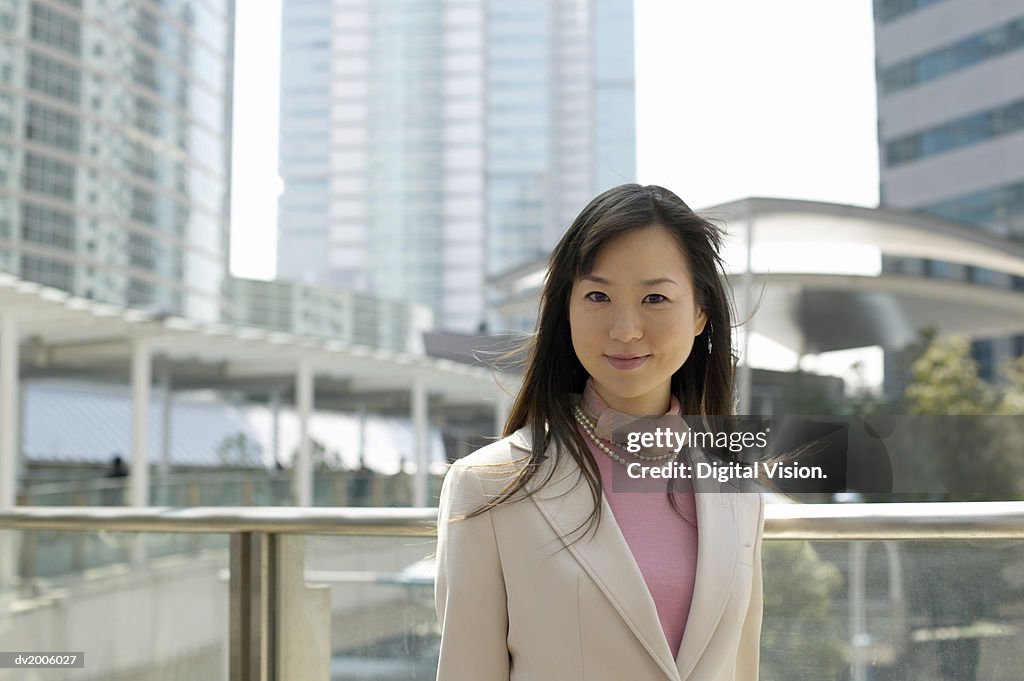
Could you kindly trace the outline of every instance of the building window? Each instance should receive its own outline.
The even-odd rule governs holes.
[[[73,55],[78,56],[81,48],[81,32],[79,22],[72,17],[39,4],[33,3],[31,10],[31,37],[34,39]]]
[[[30,101],[27,106],[26,135],[28,139],[64,150],[77,153],[79,146],[79,121],[74,117],[46,106]]]
[[[874,5],[875,22],[884,23],[893,20],[908,13],[913,12],[941,1],[942,0],[875,0]]]
[[[77,104],[80,97],[81,75],[78,70],[34,52],[29,54],[29,70],[28,87],[32,90],[57,98]]]
[[[22,179],[25,190],[60,198],[69,201],[74,199],[74,181],[75,169],[72,165],[53,159],[48,158],[31,153],[26,152]]]
[[[156,260],[155,245],[153,239],[148,236],[134,232],[130,232],[128,236],[128,245],[129,263],[132,267],[149,271],[155,270],[156,266]]]
[[[22,206],[22,237],[25,241],[72,252],[75,250],[75,226],[73,216],[69,213],[24,202]]]
[[[924,211],[952,220],[989,227],[1000,233],[1016,237],[1024,236],[1024,182],[960,197],[938,204],[925,207]]]
[[[127,304],[133,306],[142,306],[152,304],[155,300],[155,288],[153,284],[137,279],[133,278],[129,280],[127,296]]]
[[[953,44],[880,70],[878,78],[882,92],[889,94],[928,81],[1024,47],[1024,17],[971,36]]]
[[[71,265],[59,261],[23,254],[21,260],[21,278],[68,291],[72,288],[73,280],[73,271]]]
[[[987,382],[992,382],[995,376],[994,357],[994,344],[992,340],[979,340],[973,342],[971,348],[971,353],[972,357],[978,364],[978,372],[980,377]]]
[[[918,159],[938,154],[961,147],[970,145],[1024,129],[1024,100],[1018,100],[1009,104],[961,118],[929,129],[890,141],[886,146],[886,165],[890,167]]]

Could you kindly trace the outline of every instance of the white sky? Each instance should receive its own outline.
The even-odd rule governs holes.
[[[734,199],[755,195],[823,200],[871,206],[877,205],[878,185],[872,14],[869,0],[713,0],[635,0],[638,181],[668,186],[696,209]],[[281,185],[276,173],[281,0],[241,0],[237,5],[231,271],[238,276],[270,278],[274,275],[277,199]]]

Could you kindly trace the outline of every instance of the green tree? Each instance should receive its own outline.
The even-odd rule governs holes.
[[[766,681],[813,681],[838,678],[845,665],[842,637],[837,625],[838,617],[832,606],[843,580],[839,570],[833,563],[822,561],[809,542],[766,542],[763,549],[764,611],[760,678]]]
[[[1022,444],[1020,416],[1024,415],[1024,360],[1019,358],[1001,368],[1002,381],[992,386],[979,377],[977,363],[970,357],[968,342],[958,338],[938,339],[933,337],[912,365],[910,382],[905,393],[905,403],[909,414],[918,418],[909,420],[901,435],[900,449],[915,453],[915,462],[921,460],[921,476],[928,475],[951,490],[947,495],[935,492],[901,500],[997,500],[1019,498],[1024,492],[1024,473],[1019,454]],[[935,489],[929,485],[921,484],[921,489]]]
[[[991,386],[979,376],[977,363],[970,357],[968,341],[956,338],[939,339],[934,333],[923,338],[904,397],[908,413],[915,416],[911,426],[903,429],[903,448],[909,448],[936,479],[956,486],[955,493],[924,493],[913,497],[902,495],[901,501],[977,500],[1019,498],[1024,489],[1024,477],[1019,454],[1022,445],[1019,415],[1024,415],[1024,360],[1018,359],[1001,368],[1001,381]],[[908,542],[904,544],[910,608],[931,627],[966,627],[998,619],[1000,604],[1021,596],[1004,579],[1005,570],[1021,562],[1020,548],[995,542],[968,543],[951,562],[952,546],[941,542]],[[935,647],[940,678],[975,680],[979,655],[979,639],[966,634],[940,640]]]
[[[262,459],[263,449],[260,443],[251,438],[242,430],[234,434],[225,436],[215,447],[215,451],[222,466],[241,467],[251,467],[259,465]]]

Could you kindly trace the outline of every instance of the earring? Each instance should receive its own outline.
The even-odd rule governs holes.
[[[709,355],[712,353],[712,349],[713,345],[712,341],[713,331],[713,324],[709,320],[708,324],[707,341],[707,351]]]

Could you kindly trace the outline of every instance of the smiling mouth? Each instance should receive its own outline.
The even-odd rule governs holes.
[[[605,355],[606,359],[614,368],[622,370],[628,370],[638,367],[646,361],[651,355],[643,355],[628,357],[620,357]]]

